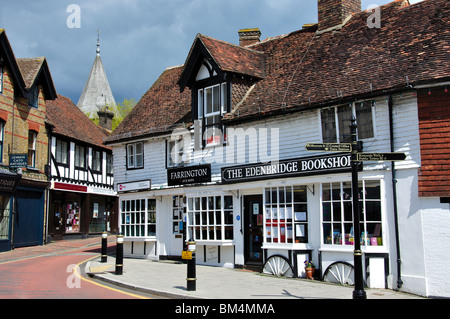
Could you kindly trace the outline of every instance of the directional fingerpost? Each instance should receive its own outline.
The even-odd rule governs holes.
[[[358,153],[357,156],[357,160],[360,161],[401,161],[406,159],[406,157],[405,153]]]
[[[351,152],[352,150],[352,145],[349,143],[309,143],[305,145],[306,150],[309,151],[316,151],[335,152]]]

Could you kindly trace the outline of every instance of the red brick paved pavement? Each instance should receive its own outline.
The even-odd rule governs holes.
[[[25,247],[16,248],[10,251],[4,252],[0,252],[0,263],[27,258],[38,256],[49,255],[62,252],[74,250],[86,247],[91,247],[95,248],[96,246],[101,247],[101,237],[92,237],[85,239],[75,239],[55,241],[46,245]],[[113,242],[115,242],[115,236],[109,235],[108,238],[108,247]]]

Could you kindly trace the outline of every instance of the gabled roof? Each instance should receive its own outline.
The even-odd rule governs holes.
[[[0,28],[0,55],[4,60],[4,62],[8,67],[12,75],[13,80],[15,84],[16,92],[18,92],[20,96],[26,96],[25,83],[20,72],[20,70],[15,57],[4,29]]]
[[[226,120],[241,121],[274,114],[302,110],[372,96],[408,89],[412,85],[428,82],[448,80],[450,76],[450,2],[446,0],[429,0],[409,6],[407,1],[397,0],[380,8],[381,28],[368,28],[367,21],[373,11],[363,11],[355,14],[341,29],[320,34],[316,32],[318,25],[251,46],[255,50],[266,52],[266,77],[258,83],[239,107],[226,115]]]
[[[61,136],[94,146],[109,149],[111,149],[104,145],[103,140],[109,135],[106,131],[92,122],[70,99],[58,94],[57,99],[47,102],[46,123],[52,126],[52,133]]]
[[[199,65],[204,59],[211,59],[222,72],[228,72],[247,76],[260,79],[265,78],[265,57],[264,53],[222,41],[200,34],[198,34],[186,60],[184,69],[180,77],[179,85],[182,91],[187,86],[189,86],[198,71]]]
[[[37,58],[21,58],[17,59],[18,65],[25,83],[25,88],[29,90],[37,83],[42,85],[44,90],[44,95],[46,100],[52,100],[58,97],[53,82],[48,65],[45,57],[39,57]]]
[[[105,143],[110,143],[126,141],[134,138],[154,136],[165,133],[172,130],[177,127],[185,127],[192,123],[191,106],[191,92],[187,88],[184,92],[180,92],[177,82],[184,67],[180,66],[166,69],[152,86],[143,96],[129,114],[105,141]]]

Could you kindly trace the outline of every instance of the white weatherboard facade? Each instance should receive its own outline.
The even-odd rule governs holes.
[[[185,167],[211,164],[211,181],[177,186],[168,186],[168,150],[171,134],[113,145],[115,184],[120,197],[120,224],[125,235],[125,255],[129,257],[158,259],[181,255],[184,240],[194,237],[197,243],[197,263],[214,266],[233,267],[252,265],[254,260],[265,262],[273,256],[285,256],[295,276],[304,277],[303,262],[308,259],[314,262],[320,276],[325,275],[328,267],[337,262],[353,264],[353,240],[348,218],[343,212],[348,205],[348,198],[343,198],[351,182],[351,172],[319,172],[291,177],[276,174],[260,180],[222,183],[221,169],[249,164],[290,159],[317,158],[330,154],[305,151],[306,143],[321,143],[323,139],[321,132],[321,110],[317,109],[255,121],[228,127],[228,140],[223,149],[205,148],[200,152],[194,153],[194,127],[186,136],[190,146],[184,153]],[[396,184],[393,179],[391,162],[365,162],[359,176],[363,197],[360,202],[364,207],[377,206],[381,213],[375,223],[368,218],[364,225],[371,232],[362,246],[365,283],[370,287],[397,289],[398,271],[397,259],[401,258],[401,290],[427,296],[450,296],[450,269],[438,265],[448,265],[450,258],[446,253],[448,248],[449,204],[439,204],[439,198],[418,198],[418,170],[421,165],[416,95],[411,91],[394,95],[392,100],[393,144],[394,151],[406,153],[406,160],[395,162]],[[363,152],[391,152],[388,96],[373,98],[372,115],[374,137],[363,140]],[[127,169],[127,145],[143,142],[143,166],[137,169]],[[118,184],[133,183],[138,181],[151,181],[151,187],[122,193],[117,188]],[[257,222],[263,232],[253,238],[260,242],[261,252],[252,251],[254,242],[248,239],[249,231]],[[394,210],[393,185],[397,186],[398,234]],[[332,217],[324,210],[332,206]],[[294,195],[301,193],[302,199],[294,199]],[[377,197],[369,198],[374,189]],[[401,255],[397,254],[397,238]],[[256,194],[259,202],[251,201]],[[333,192],[333,200],[327,196]]]

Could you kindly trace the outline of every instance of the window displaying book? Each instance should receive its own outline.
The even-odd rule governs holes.
[[[212,241],[233,240],[233,200],[232,196],[220,195],[222,196],[189,197],[187,201],[188,203],[188,216],[187,220],[188,238],[198,241]]]
[[[80,203],[76,201],[72,201],[74,202],[68,202],[66,208],[66,222],[65,226],[66,230],[66,233],[76,233],[80,232]]]
[[[266,243],[308,243],[308,221],[307,198],[307,186],[282,186],[280,187],[272,187],[264,189],[264,239]]]
[[[321,183],[322,228],[323,244],[332,245],[354,245],[353,218],[352,189],[351,182]],[[359,182],[358,189],[360,224],[360,228],[361,232],[360,236],[362,245],[371,246],[379,246],[383,245],[382,232],[382,217],[381,206],[380,181],[366,180]]]

